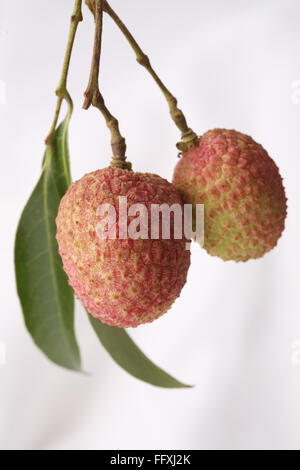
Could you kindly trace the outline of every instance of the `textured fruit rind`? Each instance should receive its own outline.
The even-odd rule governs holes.
[[[151,322],[166,312],[179,295],[185,282],[190,262],[190,251],[185,249],[186,239],[150,240],[151,227],[149,222],[149,239],[100,239],[96,234],[99,218],[96,214],[99,205],[108,203],[114,206],[118,217],[119,196],[127,196],[128,209],[133,203],[143,203],[147,208],[150,215],[150,204],[177,203],[182,204],[179,194],[172,184],[156,175],[139,173],[116,168],[107,168],[84,175],[79,181],[73,183],[61,201],[57,218],[57,240],[64,267],[76,295],[93,316],[110,325],[122,327],[133,327],[143,323]],[[128,216],[128,224],[133,219]]]
[[[205,233],[204,247],[208,253],[226,260],[245,261],[249,259],[261,257],[275,246],[283,231],[287,210],[285,193],[280,174],[276,165],[261,145],[255,142],[251,137],[234,130],[215,129],[207,132],[200,139],[197,147],[185,153],[175,168],[173,182],[181,194],[185,203],[204,204],[205,218]]]

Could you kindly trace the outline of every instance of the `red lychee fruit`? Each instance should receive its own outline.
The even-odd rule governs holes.
[[[220,257],[224,260],[244,261],[261,257],[275,246],[284,229],[287,207],[284,187],[277,166],[260,144],[256,143],[251,137],[234,130],[215,129],[207,132],[200,138],[198,145],[194,148],[185,152],[175,168],[173,182],[181,194],[185,203],[204,204],[205,223],[204,230],[204,247],[209,254]]]
[[[179,295],[186,281],[187,272],[190,264],[190,253],[186,246],[186,238],[175,239],[173,235],[174,219],[170,217],[170,239],[163,239],[160,231],[157,239],[151,239],[151,226],[149,220],[148,229],[149,237],[136,239],[129,238],[119,239],[119,226],[116,231],[117,237],[104,239],[98,236],[98,225],[101,220],[98,208],[104,204],[108,204],[116,210],[116,227],[120,218],[119,196],[127,197],[127,206],[128,212],[133,204],[143,204],[147,209],[150,217],[152,204],[182,204],[180,195],[172,184],[156,175],[139,173],[123,169],[110,167],[87,174],[78,181],[72,184],[61,201],[57,218],[57,239],[64,268],[77,297],[81,300],[88,312],[103,322],[113,326],[124,327],[133,327],[155,320],[168,310]],[[126,230],[132,221],[133,217],[127,217]]]

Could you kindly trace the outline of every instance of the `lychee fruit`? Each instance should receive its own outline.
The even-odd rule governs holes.
[[[151,225],[149,220],[148,227],[149,238],[121,238],[119,225],[120,215],[120,197],[127,197],[127,211],[134,204],[143,204],[147,209],[150,218],[152,204],[182,204],[179,193],[172,184],[157,175],[138,173],[125,169],[109,167],[86,174],[78,181],[73,183],[61,201],[57,218],[57,239],[64,268],[75,293],[90,314],[107,324],[120,327],[133,327],[155,320],[168,310],[179,295],[186,281],[187,272],[190,264],[190,253],[186,246],[187,241],[184,237],[177,239],[173,236],[174,220],[170,217],[170,239],[164,239],[160,230],[157,239],[151,239]],[[116,210],[116,238],[102,238],[98,236],[98,224],[102,221],[98,208],[107,203]],[[126,231],[134,218],[127,216]]]
[[[278,168],[261,145],[255,142],[251,137],[234,130],[216,129],[207,132],[201,137],[196,147],[185,152],[175,168],[173,182],[181,194],[185,203],[204,204],[204,247],[209,254],[220,257],[224,260],[244,261],[261,257],[275,246],[284,229],[287,208],[285,192]]]

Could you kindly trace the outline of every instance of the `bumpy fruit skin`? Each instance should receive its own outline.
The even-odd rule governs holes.
[[[118,229],[116,239],[100,239],[97,234],[97,227],[100,219],[96,212],[100,204],[108,203],[115,207],[118,223],[119,205],[119,196],[127,196],[127,208],[136,203],[145,204],[150,215],[150,204],[175,203],[182,204],[179,194],[172,184],[156,175],[138,173],[116,168],[106,168],[85,175],[78,181],[72,184],[61,201],[57,218],[57,239],[64,268],[77,297],[81,300],[88,312],[103,322],[113,326],[124,327],[135,327],[143,323],[151,322],[166,312],[179,295],[186,281],[187,272],[190,264],[190,252],[186,248],[186,239],[150,239],[151,228],[149,220],[149,239],[118,239]],[[128,226],[131,220],[136,217],[128,217]]]
[[[173,182],[181,194],[185,203],[204,204],[205,222],[204,235],[204,247],[209,254],[220,257],[224,260],[246,261],[250,259],[261,257],[275,246],[284,229],[286,213],[286,198],[281,176],[276,165],[261,145],[255,142],[251,137],[233,130],[215,129],[207,132],[200,139],[197,147],[185,153],[175,168]]]

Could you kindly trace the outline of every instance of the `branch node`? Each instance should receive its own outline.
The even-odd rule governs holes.
[[[146,68],[149,68],[151,66],[149,58],[146,54],[140,54],[142,55],[138,55],[136,59],[139,64]]]

